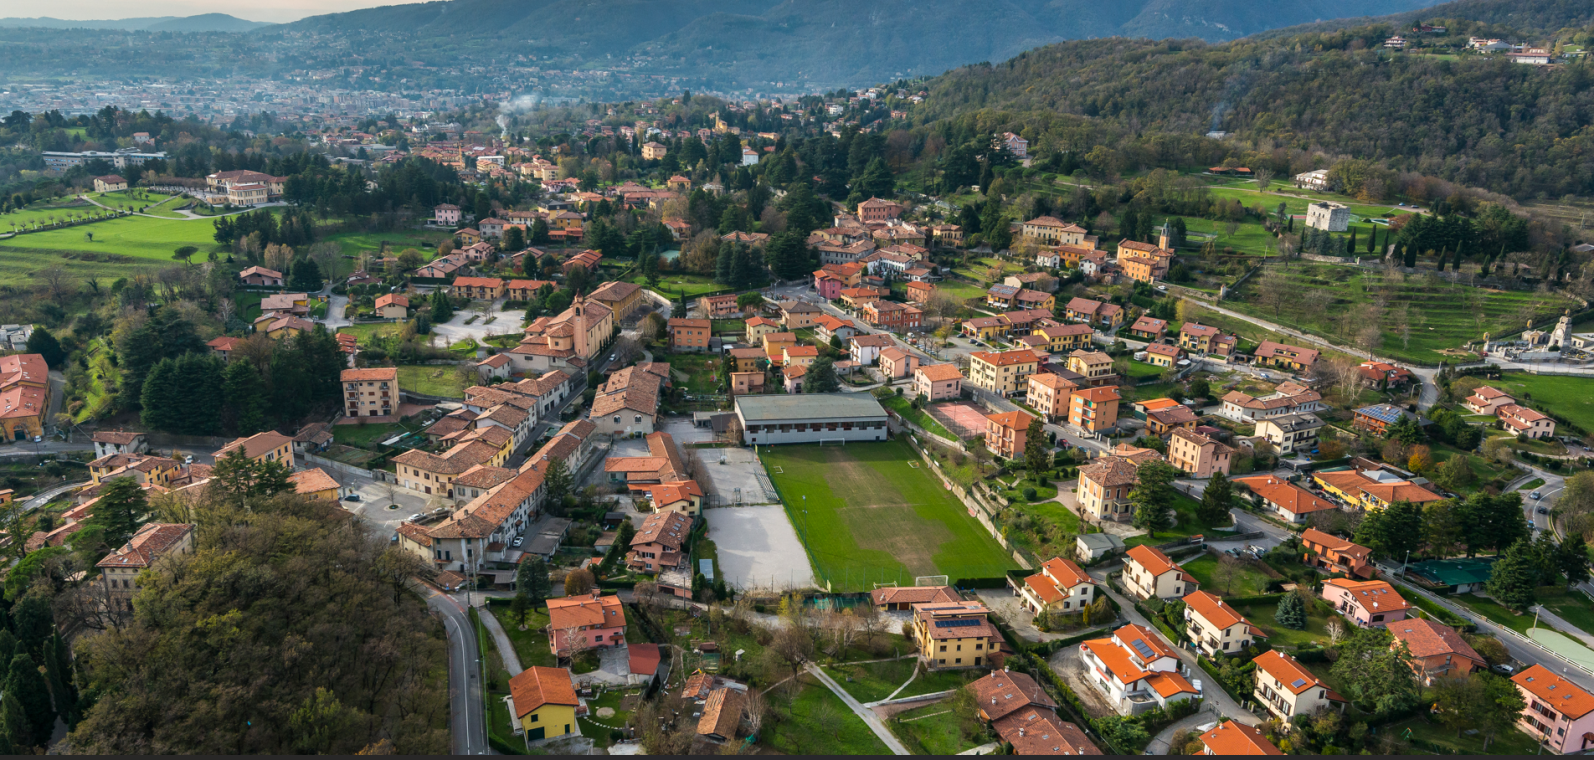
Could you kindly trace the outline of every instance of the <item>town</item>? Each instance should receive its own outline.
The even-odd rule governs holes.
[[[925,78],[792,96],[679,95],[515,106],[512,92],[328,93],[306,79],[232,85],[8,86],[0,137],[0,552],[6,557],[0,613],[0,746],[15,752],[598,754],[1582,754],[1594,746],[1594,451],[1594,248],[1567,210],[1319,149],[1248,142],[1217,129],[1160,147],[1074,149],[1052,129],[1017,119],[934,121],[943,89]],[[1501,38],[1504,32],[1423,23],[1369,28],[1357,55],[1460,57],[1529,77],[1583,66],[1580,36]]]

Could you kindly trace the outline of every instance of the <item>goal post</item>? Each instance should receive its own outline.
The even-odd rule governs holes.
[[[818,443],[819,446],[836,445],[844,446],[846,442],[846,438],[830,438],[826,439],[820,439]]]
[[[949,585],[949,575],[930,575],[928,576],[916,576],[914,586],[944,586]]]

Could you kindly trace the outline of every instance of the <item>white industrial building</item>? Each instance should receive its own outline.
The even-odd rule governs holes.
[[[887,438],[887,413],[875,398],[866,393],[837,393],[831,394],[746,395],[735,398],[736,414],[742,426],[744,444],[769,444],[883,441]]]
[[[1347,231],[1350,220],[1350,211],[1348,206],[1330,201],[1320,201],[1309,204],[1307,209],[1306,222],[1306,227],[1332,232],[1342,232]]]

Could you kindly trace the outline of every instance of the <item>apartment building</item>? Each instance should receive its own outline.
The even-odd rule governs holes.
[[[914,372],[914,384],[911,391],[915,397],[923,397],[929,402],[955,399],[961,396],[962,374],[954,364],[921,365]]]
[[[984,438],[985,445],[995,455],[1009,459],[1023,458],[1026,449],[1027,429],[1034,417],[1022,411],[1012,411],[1003,413],[987,415],[987,426]]]
[[[968,380],[972,385],[1005,397],[1027,389],[1026,378],[1034,374],[1039,366],[1039,358],[1029,349],[1019,349],[1005,352],[974,352],[969,355],[970,367]]]
[[[988,619],[990,611],[978,600],[914,604],[908,632],[919,652],[920,661],[928,670],[965,669],[998,664],[1000,660],[999,649],[1003,639],[1000,632]]]
[[[711,319],[670,318],[667,323],[670,336],[670,349],[671,353],[688,352],[704,352],[708,350],[712,329]]]
[[[1540,664],[1535,664],[1511,678],[1526,703],[1515,725],[1542,746],[1557,754],[1581,753],[1594,746],[1594,695]]]
[[[1113,428],[1117,422],[1120,397],[1116,386],[1102,386],[1072,390],[1069,409],[1069,423],[1079,429],[1093,433]]]
[[[1214,472],[1229,473],[1233,449],[1207,435],[1183,428],[1172,430],[1168,443],[1167,459],[1174,467],[1196,478],[1210,478]]]
[[[1222,598],[1205,591],[1196,591],[1184,596],[1186,630],[1191,640],[1210,658],[1243,652],[1257,638],[1266,638],[1266,634],[1224,602]]]
[[[345,415],[349,417],[383,417],[392,416],[400,405],[400,391],[397,379],[397,367],[352,369],[342,371],[340,377],[344,390]]]
[[[1253,659],[1257,666],[1253,696],[1268,712],[1288,723],[1294,715],[1313,715],[1320,709],[1335,709],[1343,711],[1348,701],[1330,688],[1291,656],[1276,650],[1271,650]]]
[[[1048,372],[1038,372],[1030,376],[1026,396],[1027,403],[1042,415],[1049,422],[1067,418],[1073,391],[1079,386],[1059,375]]]

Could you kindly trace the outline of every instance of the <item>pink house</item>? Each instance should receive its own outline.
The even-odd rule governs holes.
[[[953,363],[921,366],[915,371],[913,393],[914,397],[923,396],[930,402],[959,398],[961,394],[961,383],[964,377]]]
[[[821,297],[828,301],[839,299],[840,293],[844,286],[843,280],[837,274],[822,270],[814,273],[815,287]]]
[[[1411,605],[1407,602],[1386,581],[1360,581],[1341,578],[1332,578],[1324,582],[1321,597],[1331,603],[1340,614],[1360,627],[1382,627],[1405,618]]]
[[[437,224],[445,226],[457,226],[461,218],[461,210],[458,206],[451,204],[440,204],[434,208],[434,217]]]
[[[1546,745],[1553,754],[1569,754],[1583,751],[1594,745],[1594,696],[1568,680],[1539,664],[1535,664],[1511,678],[1526,703],[1515,724],[1542,746]]]
[[[882,373],[885,377],[894,379],[911,377],[918,366],[918,359],[913,355],[897,347],[881,350],[879,365]]]

